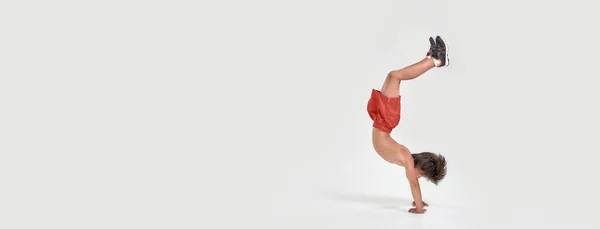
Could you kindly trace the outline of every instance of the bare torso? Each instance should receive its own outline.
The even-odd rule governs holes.
[[[376,128],[373,128],[372,133],[372,140],[375,151],[379,154],[382,158],[390,163],[396,164],[400,166],[405,166],[405,158],[410,155],[410,151],[404,146],[398,143],[387,133],[380,130]]]

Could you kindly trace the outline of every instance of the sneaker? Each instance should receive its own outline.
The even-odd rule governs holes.
[[[430,44],[430,48],[426,55],[426,56],[428,59],[432,58],[433,55],[435,50],[436,46],[435,40],[431,37],[429,39]]]
[[[449,66],[450,62],[448,49],[449,50],[447,42],[446,42],[439,36],[437,36],[435,40],[436,46],[432,56],[433,58],[438,60],[442,62],[441,63],[438,67],[445,67]]]

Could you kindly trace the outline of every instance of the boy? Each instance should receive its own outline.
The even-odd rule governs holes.
[[[446,43],[439,35],[434,40],[431,36],[429,39],[431,46],[425,58],[418,62],[402,69],[391,71],[387,76],[380,91],[373,88],[367,107],[367,111],[373,121],[372,140],[375,151],[386,161],[406,168],[406,176],[410,184],[412,195],[414,200],[412,204],[414,208],[409,209],[409,212],[420,214],[427,210],[423,208],[428,205],[422,201],[420,187],[418,179],[423,176],[428,180],[437,185],[446,175],[446,160],[442,155],[426,152],[413,154],[404,146],[396,142],[390,135],[391,131],[399,124],[400,118],[400,82],[414,79],[431,69],[435,67],[444,67],[449,65],[448,51]]]

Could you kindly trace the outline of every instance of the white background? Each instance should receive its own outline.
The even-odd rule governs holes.
[[[598,156],[598,75],[597,7],[590,1],[381,1],[131,1],[55,1],[1,0],[0,5],[0,228],[469,228],[597,228]],[[431,206],[424,216],[406,213],[412,200],[403,169],[385,162],[371,149],[371,123],[365,108],[372,88],[379,88],[386,74],[422,59],[428,48],[428,36],[442,35],[451,46],[451,67],[431,70],[420,78],[402,84],[402,122],[392,135],[414,152],[432,151],[444,154],[448,160],[448,176],[438,187],[422,182],[423,197]]]

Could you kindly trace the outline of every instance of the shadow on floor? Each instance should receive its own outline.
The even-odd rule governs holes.
[[[406,207],[411,206],[412,200],[407,198],[372,195],[356,193],[343,193],[327,192],[323,192],[323,197],[331,200],[338,201],[351,202],[364,204],[375,205],[385,209],[393,208]]]

